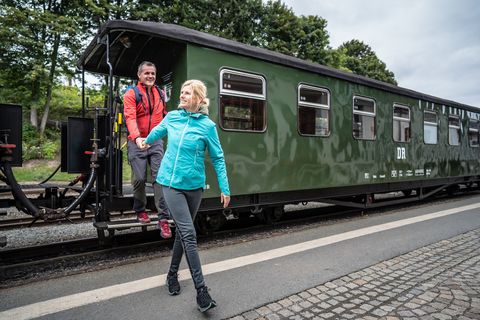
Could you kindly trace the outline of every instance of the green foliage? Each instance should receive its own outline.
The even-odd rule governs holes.
[[[42,153],[43,159],[50,159],[48,160],[54,159],[57,154],[59,150],[59,140],[53,141],[47,140],[42,146]]]
[[[58,82],[61,76],[74,77],[74,67],[84,41],[88,37],[87,26],[83,12],[83,0],[51,0],[47,1],[29,0],[16,0],[14,1],[4,1],[0,7],[0,78],[2,82],[0,89],[0,101],[21,104],[27,110],[31,111],[32,124],[37,125],[37,110],[44,112],[44,121],[48,118],[50,100],[53,86]]]
[[[58,121],[66,121],[68,116],[80,116],[82,110],[81,89],[75,86],[56,85],[53,89],[51,105],[51,110],[50,119]],[[100,89],[100,91],[90,88],[86,88],[86,95],[89,99],[90,108],[95,106],[99,107],[103,105],[104,98],[104,94]]]
[[[24,123],[22,130],[23,130],[22,148],[23,158],[24,161],[35,159],[45,159],[50,160],[55,158],[59,154],[60,148],[60,136],[58,130],[48,129],[46,130],[45,135],[41,136],[37,130],[34,127],[27,123]]]
[[[389,71],[386,67],[386,64],[379,59],[371,48],[371,47],[358,40],[352,40],[342,44],[338,49],[338,51],[340,56],[341,66],[354,73],[378,80],[397,85],[393,72]]]
[[[260,45],[268,49],[278,52],[294,56],[296,56],[298,52],[297,44],[298,42],[298,36],[300,29],[300,22],[291,9],[279,1],[274,1],[270,0],[265,4],[264,11],[260,24],[262,32],[260,36]]]
[[[297,56],[302,59],[311,61],[326,65],[330,64],[330,58],[328,54],[329,37],[326,30],[327,22],[326,20],[317,16],[303,16],[299,18],[300,26],[300,31],[298,34],[297,47],[298,45],[298,52]]]

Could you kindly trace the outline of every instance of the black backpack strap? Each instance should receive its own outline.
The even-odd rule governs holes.
[[[142,93],[141,95],[139,88],[136,86],[134,86],[130,88],[133,89],[135,94],[135,98],[136,104],[137,106],[142,100]],[[165,94],[157,84],[154,85],[154,86],[158,91],[161,99],[164,105],[166,107],[166,101]],[[165,116],[167,113],[166,108],[163,109],[165,110],[163,112]]]
[[[135,96],[136,105],[137,105],[141,102],[142,98],[142,94],[140,92],[139,88],[137,86],[133,86],[132,89],[134,90]]]

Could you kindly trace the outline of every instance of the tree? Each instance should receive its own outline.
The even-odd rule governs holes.
[[[298,34],[300,31],[300,22],[291,9],[281,2],[269,0],[264,6],[264,11],[260,21],[259,20],[260,27],[259,42],[259,46],[278,52],[293,56],[297,56],[298,52]]]
[[[319,16],[301,16],[299,19],[300,27],[300,31],[297,42],[298,50],[297,57],[306,60],[308,60],[325,65],[328,65],[330,60],[329,53],[329,37],[327,31],[326,32],[327,21]]]
[[[389,71],[386,67],[386,64],[379,59],[371,48],[371,47],[360,41],[355,39],[344,43],[337,49],[337,62],[341,63],[340,67],[342,67],[356,74],[365,76],[374,79],[397,85],[393,72]]]
[[[1,60],[0,65],[2,72],[1,78],[8,81],[2,84],[0,96],[12,98],[11,102],[22,103],[30,112],[30,123],[43,134],[49,115],[53,87],[59,76],[74,76],[72,69],[81,45],[86,36],[86,32],[82,32],[82,1],[54,0],[46,1],[24,0],[16,1],[5,1],[0,10],[2,14],[0,18],[0,54]],[[38,110],[44,111],[39,126],[38,122]],[[7,93],[3,93],[4,90],[17,93],[13,97]]]

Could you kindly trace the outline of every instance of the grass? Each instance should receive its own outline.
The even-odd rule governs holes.
[[[52,167],[46,162],[38,162],[36,161],[36,166],[32,166],[28,163],[31,161],[25,162],[23,167],[17,167],[13,168],[14,176],[18,182],[41,182],[47,178],[55,171],[56,167]],[[50,181],[69,181],[73,180],[77,176],[74,174],[70,174],[62,172],[59,170],[52,178]]]

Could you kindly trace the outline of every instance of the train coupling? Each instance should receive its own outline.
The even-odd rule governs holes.
[[[44,221],[48,221],[59,220],[67,218],[67,214],[63,211],[63,207],[61,210],[57,210],[49,208],[41,207],[43,208],[39,208],[38,213],[38,218],[40,218],[44,220]]]

